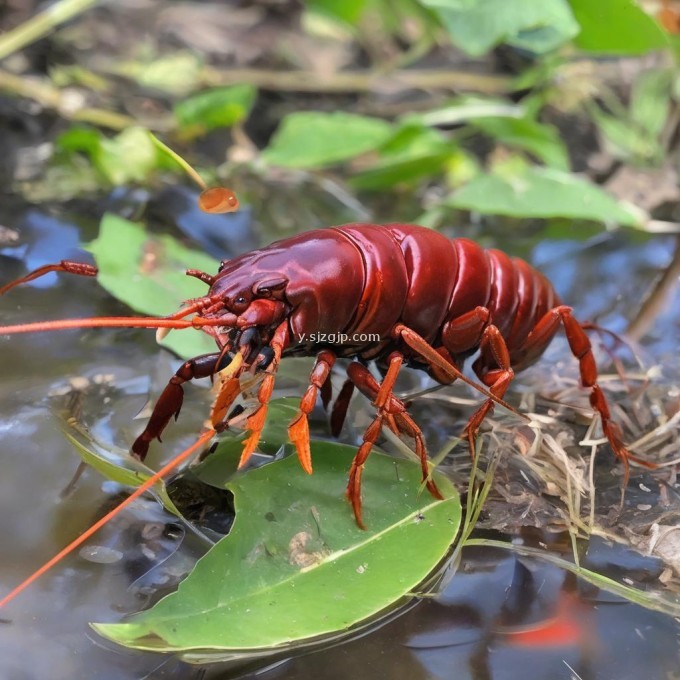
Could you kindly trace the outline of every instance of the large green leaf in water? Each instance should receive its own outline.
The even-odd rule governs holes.
[[[250,471],[228,484],[235,497],[236,517],[232,532],[209,551],[176,591],[150,609],[118,624],[95,624],[95,629],[107,638],[134,648],[162,651],[214,653],[254,652],[304,641],[345,630],[379,613],[415,589],[440,563],[458,533],[461,516],[459,498],[450,481],[438,473],[434,475],[445,500],[439,501],[420,489],[420,465],[374,453],[367,462],[363,477],[364,519],[369,530],[358,529],[344,494],[348,469],[357,449],[337,444],[314,442],[312,446],[314,475],[305,474],[294,456]]]
[[[446,204],[452,207],[488,214],[503,215],[524,218],[543,218],[562,217],[591,220],[611,224],[640,227],[644,217],[636,213],[634,209],[619,203],[596,185],[581,177],[554,169],[518,164],[514,164],[512,172],[506,171],[478,176],[447,199]]]
[[[266,162],[276,165],[293,168],[317,168],[343,162],[362,154],[376,149],[390,138],[393,130],[392,125],[382,119],[341,112],[328,113],[318,112],[296,112],[285,117],[268,146],[261,155]]]
[[[137,312],[146,315],[165,316],[176,312],[184,300],[205,295],[207,291],[206,285],[195,278],[186,276],[185,269],[192,268],[214,273],[218,270],[219,262],[201,252],[188,249],[169,236],[149,234],[143,226],[107,213],[102,219],[99,237],[84,247],[94,255],[99,270],[98,282],[111,294]],[[187,329],[170,333],[162,344],[183,357],[190,357],[216,351],[215,343],[209,336],[197,330]]]

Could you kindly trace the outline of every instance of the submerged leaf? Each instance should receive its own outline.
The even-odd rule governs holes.
[[[108,479],[127,486],[139,487],[148,479],[153,476],[154,471],[147,467],[142,463],[130,457],[117,461],[113,460],[92,448],[90,448],[69,433],[64,431],[66,437],[76,450],[84,462]],[[155,492],[166,510],[176,515],[181,515],[168,495],[165,485],[161,480],[155,485]]]
[[[119,624],[95,624],[95,629],[107,638],[134,648],[160,651],[249,652],[314,640],[319,636],[346,630],[390,607],[418,586],[441,562],[458,533],[461,516],[459,498],[450,481],[438,474],[434,475],[445,500],[439,501],[420,491],[420,466],[376,453],[368,461],[363,477],[364,518],[369,530],[359,529],[343,496],[347,470],[357,450],[343,445],[315,442],[313,446],[314,475],[305,475],[294,456],[248,472],[228,485],[235,495],[236,517],[232,532],[205,556],[178,589],[151,609]]]

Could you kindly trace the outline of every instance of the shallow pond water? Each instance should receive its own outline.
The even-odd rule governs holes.
[[[0,626],[0,677],[10,680],[36,680],[48,677],[96,680],[256,677],[291,680],[347,678],[494,678],[658,680],[671,678],[678,668],[678,624],[673,618],[629,604],[580,582],[558,568],[501,551],[477,548],[464,551],[460,569],[436,598],[424,598],[387,623],[348,642],[277,662],[196,668],[164,655],[131,652],[102,642],[86,625],[91,621],[114,621],[144,605],[149,590],[176,582],[204,547],[151,502],[142,502],[90,542],[88,550],[71,556],[3,610]],[[6,592],[91,523],[119,490],[87,470],[70,494],[62,498],[79,461],[60,431],[60,414],[75,414],[101,440],[126,449],[140,425],[133,417],[145,406],[150,388],[156,394],[178,362],[155,346],[153,333],[139,330],[93,330],[0,338],[2,357],[0,392],[0,454],[3,462],[0,478],[0,535],[1,557],[0,588]],[[555,241],[535,244],[529,235],[485,234],[483,238],[537,262],[584,319],[598,317],[603,324],[619,331],[671,253],[671,239],[638,242],[624,234],[589,244]],[[0,215],[0,223],[20,232],[20,243],[0,247],[0,284],[41,264],[67,258],[84,259],[77,245],[96,235],[97,215],[86,216],[72,208],[63,208],[57,217],[27,206],[17,205]],[[53,275],[15,290],[0,302],[2,324],[46,319],[128,313],[91,280]],[[680,366],[674,357],[680,332],[680,295],[676,292],[648,334],[645,353],[677,379]],[[150,456],[150,464],[191,442],[204,416],[208,397],[203,389],[191,386],[181,418]],[[630,554],[616,552],[597,566],[604,572],[636,568],[636,579],[653,581],[660,569],[656,560],[635,564]],[[564,624],[560,633],[537,638],[520,634],[553,617]],[[252,246],[248,230],[233,249]]]

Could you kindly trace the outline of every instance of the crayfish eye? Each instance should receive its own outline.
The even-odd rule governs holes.
[[[234,298],[230,306],[233,312],[239,314],[245,311],[248,307],[249,302],[247,297],[243,295],[239,295]]]

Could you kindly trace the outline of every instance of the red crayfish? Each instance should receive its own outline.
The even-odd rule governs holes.
[[[460,373],[466,358],[479,351],[472,368],[483,384],[474,386],[487,398],[469,419],[465,430],[472,452],[479,428],[496,403],[510,408],[502,399],[515,373],[535,363],[562,325],[571,350],[579,362],[581,383],[590,390],[590,403],[601,419],[604,434],[628,474],[629,460],[652,466],[633,457],[624,447],[619,426],[611,419],[607,400],[597,381],[598,374],[586,328],[560,300],[548,279],[525,262],[493,249],[485,250],[467,238],[449,239],[434,231],[410,224],[350,224],[303,233],[221,263],[216,275],[191,269],[186,273],[208,284],[209,292],[168,318],[93,318],[0,327],[1,334],[81,327],[139,326],[161,328],[199,327],[214,338],[218,351],[186,361],[174,375],[160,397],[145,428],[132,445],[132,453],[143,460],[152,439],[158,439],[171,419],[180,413],[184,382],[215,375],[238,353],[240,366],[222,386],[211,417],[214,430],[225,429],[229,409],[240,392],[239,378],[244,371],[264,372],[254,411],[247,418],[248,435],[239,464],[244,465],[258,445],[280,360],[286,356],[316,356],[308,387],[288,431],[304,471],[312,472],[308,419],[320,392],[324,407],[331,401],[331,372],[337,358],[351,358],[347,379],[335,402],[331,416],[332,432],[339,434],[355,386],[374,403],[378,413],[365,432],[350,471],[347,491],[358,525],[362,528],[361,479],[363,466],[384,424],[397,434],[412,436],[426,486],[436,498],[440,494],[429,474],[426,448],[422,433],[392,389],[403,364],[426,370],[439,383],[472,382]],[[94,277],[98,271],[91,265],[66,261],[40,269],[0,289],[0,295],[16,285],[55,270]],[[374,360],[384,376],[379,384],[366,366]]]

